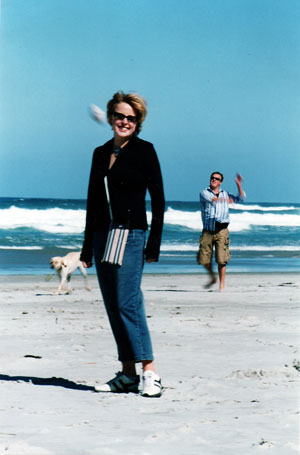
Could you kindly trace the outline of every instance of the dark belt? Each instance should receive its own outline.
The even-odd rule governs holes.
[[[222,230],[222,229],[226,229],[228,227],[229,223],[221,223],[216,221],[215,224],[215,232],[218,232]]]

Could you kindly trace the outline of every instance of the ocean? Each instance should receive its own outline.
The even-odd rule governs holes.
[[[61,199],[0,198],[0,275],[25,274],[49,274],[49,261],[52,256],[62,256],[71,251],[79,251],[82,245],[85,220],[85,200]],[[300,204],[254,203],[234,204],[231,208],[230,236],[232,257],[227,268],[227,273],[272,272],[299,272],[300,268]],[[198,242],[202,227],[200,208],[199,202],[181,202],[171,201],[166,203],[165,220],[160,259],[158,263],[145,265],[145,273],[205,273],[203,268],[196,263],[196,254],[198,250]],[[150,203],[147,201],[147,213],[149,222],[151,218]],[[94,266],[88,273],[95,273]]]

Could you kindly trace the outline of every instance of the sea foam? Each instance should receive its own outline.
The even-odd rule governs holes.
[[[234,232],[251,229],[252,226],[283,226],[296,227],[300,226],[300,216],[292,214],[256,213],[250,213],[246,211],[242,213],[231,213],[230,218],[231,221],[230,226],[230,230]],[[202,229],[201,210],[194,212],[176,210],[169,207],[168,208],[165,214],[165,222],[166,224],[182,226],[186,228],[197,230]],[[150,212],[148,216],[150,220]]]
[[[84,231],[85,223],[85,210],[79,209],[78,210],[57,208],[43,209],[27,209],[13,206],[9,208],[0,210],[0,229],[8,230],[12,229],[29,228],[56,234],[79,234]],[[246,210],[240,213],[232,211],[230,217],[231,221],[230,226],[230,231],[235,232],[249,230],[256,226],[300,227],[300,215],[296,214],[276,213],[255,213]],[[164,221],[166,225],[175,226],[198,231],[202,230],[201,211],[188,211],[178,210],[168,207],[165,213],[165,219]],[[147,211],[147,217],[149,226],[151,222],[151,212]],[[240,206],[245,209],[245,206]]]
[[[43,248],[44,247],[34,246],[16,246],[12,245],[14,246],[0,246],[0,250],[29,250],[27,251],[36,250],[42,250]]]
[[[4,209],[0,210],[0,229],[8,229],[31,228],[52,233],[63,233],[74,234],[83,232],[85,223],[85,210],[78,210],[55,208],[41,210],[35,209],[24,209],[13,206],[8,209]]]
[[[288,211],[292,211],[297,210],[297,208],[293,206],[268,206],[270,207],[263,206],[256,204],[251,205],[245,204],[241,204],[235,203],[237,204],[230,204],[230,208],[234,210],[249,211],[260,211],[273,212]]]
[[[274,245],[270,246],[256,245],[230,245],[230,250],[234,251],[252,251],[271,252],[278,251],[295,252],[300,251],[300,245],[291,246],[293,245]],[[161,252],[193,252],[198,251],[200,245],[196,243],[194,244],[174,244],[176,243],[171,244],[163,243],[161,246]]]

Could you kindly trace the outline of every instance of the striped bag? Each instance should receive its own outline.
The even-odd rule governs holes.
[[[121,266],[123,260],[129,229],[128,229],[121,225],[116,225],[113,223],[111,223],[107,239],[104,253],[102,261],[108,263]]]
[[[126,226],[122,225],[118,225],[113,222],[112,212],[108,188],[107,177],[105,176],[104,180],[111,221],[110,229],[109,230],[102,262],[120,266],[122,265],[126,244],[129,232],[129,230]]]

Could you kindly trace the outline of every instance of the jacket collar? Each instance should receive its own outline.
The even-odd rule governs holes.
[[[211,188],[210,186],[206,188],[208,189],[207,190],[210,192],[215,194]],[[219,187],[219,193],[223,192],[225,191],[221,188],[223,187]]]

